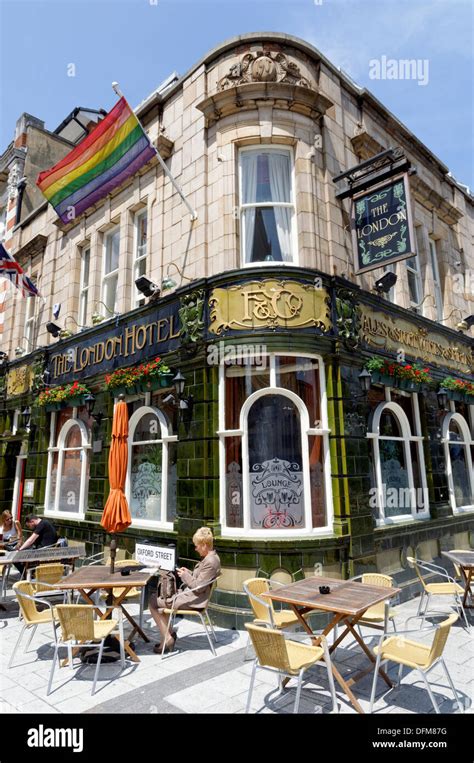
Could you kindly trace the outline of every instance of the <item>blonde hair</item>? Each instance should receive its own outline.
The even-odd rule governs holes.
[[[195,544],[201,544],[206,545],[209,550],[213,550],[213,535],[211,530],[207,527],[200,527],[194,534],[192,539]]]

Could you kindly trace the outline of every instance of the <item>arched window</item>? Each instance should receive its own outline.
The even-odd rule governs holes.
[[[429,510],[422,444],[423,437],[412,433],[410,422],[407,414],[400,404],[394,402],[386,401],[379,404],[373,412],[370,430],[367,436],[372,440],[372,488],[370,498],[370,503],[379,524],[388,523],[409,517],[422,518],[428,516]],[[415,415],[413,420],[418,421],[419,417]],[[412,399],[412,405],[418,403]]]
[[[442,430],[445,449],[446,463],[450,500],[453,511],[474,510],[474,476],[473,471],[474,467],[473,460],[474,442],[469,430],[469,425],[460,413],[450,413],[444,418]]]
[[[162,411],[150,406],[142,406],[133,413],[129,421],[128,456],[128,467],[126,485],[126,494],[132,518],[132,524],[153,527],[158,526],[171,529],[176,512],[176,456],[174,444],[177,440],[177,436],[169,434],[168,422]]]
[[[74,416],[65,421],[60,427],[56,442],[54,440],[55,420],[52,421],[52,433],[49,451],[48,470],[46,489],[46,514],[74,514],[76,518],[83,518],[87,507],[87,490],[89,475],[90,434],[85,422]]]
[[[233,536],[304,535],[322,533],[332,526],[332,508],[324,370],[320,359],[289,354],[264,354],[259,357],[237,353],[237,359],[223,362],[221,369],[220,423],[221,462],[221,520],[224,534]]]

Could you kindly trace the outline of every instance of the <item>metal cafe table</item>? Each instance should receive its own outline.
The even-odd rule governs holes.
[[[144,588],[155,572],[146,570],[132,571],[127,575],[119,574],[122,568],[118,568],[112,573],[109,565],[91,565],[82,567],[61,580],[54,587],[60,590],[77,590],[86,602],[94,606],[99,618],[103,620],[109,617],[115,608],[119,608],[132,626],[132,630],[125,642],[125,649],[133,662],[140,662],[130,643],[137,632],[146,643],[150,641],[140,626],[125,608],[123,603],[129,591],[134,588]],[[100,590],[106,590],[112,599],[106,599],[104,612],[91,598],[93,593]]]
[[[25,565],[25,572],[31,566],[41,564],[58,562],[71,563],[74,570],[75,561],[85,555],[85,544],[78,544],[77,546],[55,547],[33,549],[29,548],[22,551],[13,551],[1,556],[0,557],[0,563],[3,567],[2,580],[2,598],[5,598],[6,592],[6,580],[9,567],[13,564],[21,563]]]
[[[268,597],[274,601],[288,604],[293,610],[302,626],[311,637],[314,644],[318,645],[320,640],[318,634],[313,633],[304,615],[315,610],[331,613],[333,617],[322,632],[326,636],[337,626],[345,626],[343,631],[329,648],[330,653],[334,651],[344,638],[350,633],[373,664],[377,660],[357,632],[356,625],[363,616],[367,609],[398,594],[401,589],[395,588],[386,588],[354,582],[321,577],[311,577],[263,594],[262,597]],[[346,681],[331,660],[333,675],[357,711],[362,714],[363,710],[351,689],[352,685],[372,670],[373,665]],[[389,687],[393,685],[384,670],[380,668],[379,673]],[[319,591],[319,586],[330,586],[330,593],[322,595]]]
[[[474,608],[473,595],[471,584],[474,579],[474,551],[466,550],[458,550],[456,551],[442,552],[443,555],[460,568],[464,584],[464,588],[463,607],[472,609]],[[468,597],[470,603],[467,604]]]

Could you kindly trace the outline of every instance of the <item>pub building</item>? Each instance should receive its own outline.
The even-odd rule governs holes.
[[[114,400],[123,391],[129,412],[129,455],[126,488],[133,524],[117,538],[120,551],[133,553],[137,542],[176,546],[181,565],[194,564],[193,533],[201,524],[212,527],[223,570],[211,607],[216,623],[239,628],[249,613],[241,582],[259,573],[284,582],[317,573],[344,578],[374,570],[393,575],[405,599],[419,589],[406,556],[436,559],[444,549],[474,547],[474,397],[466,391],[473,380],[474,265],[472,196],[445,165],[366,89],[360,88],[307,42],[284,34],[254,33],[230,39],[209,52],[182,77],[171,77],[136,108],[136,115],[182,190],[182,197],[156,157],[122,187],[65,226],[35,187],[36,174],[65,156],[103,112],[77,109],[52,133],[37,118],[22,115],[14,142],[0,158],[8,202],[17,202],[9,249],[37,285],[45,300],[5,297],[1,403],[2,509],[11,508],[15,517],[34,511],[51,519],[70,543],[85,542],[91,554],[111,544],[99,521],[109,490],[107,470]],[[170,370],[157,380],[108,390],[106,379],[118,369],[131,369],[160,357]],[[37,405],[42,390],[78,381],[92,393],[53,409]],[[10,178],[27,178],[19,189]]]

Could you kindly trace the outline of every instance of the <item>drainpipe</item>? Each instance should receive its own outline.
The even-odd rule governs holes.
[[[21,212],[22,206],[23,196],[27,181],[26,177],[22,177],[20,181],[18,182],[17,187],[17,200],[15,218],[15,224],[19,224],[21,216]]]

